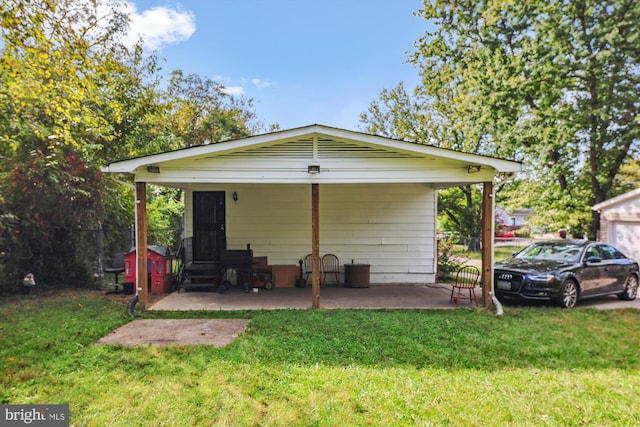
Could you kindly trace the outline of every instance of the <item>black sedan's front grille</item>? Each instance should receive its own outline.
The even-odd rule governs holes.
[[[494,286],[496,291],[517,292],[519,291],[522,285],[524,279],[521,274],[516,274],[506,271],[495,270],[494,273]]]

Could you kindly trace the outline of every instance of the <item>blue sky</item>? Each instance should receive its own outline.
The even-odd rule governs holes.
[[[384,88],[391,88],[403,81],[408,90],[418,83],[418,71],[406,61],[408,52],[412,52],[414,43],[426,31],[426,21],[413,14],[422,7],[422,0],[186,0],[179,2],[160,0],[137,0],[126,3],[132,16],[132,35],[143,34],[148,49],[155,50],[166,71],[177,69],[214,79],[228,88],[229,92],[253,99],[259,119],[266,125],[277,123],[284,129],[316,123],[359,131],[359,117]]]

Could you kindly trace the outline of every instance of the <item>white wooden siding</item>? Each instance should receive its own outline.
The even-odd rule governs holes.
[[[487,181],[492,181],[494,170],[487,168],[470,175],[467,170],[468,164],[463,164],[440,158],[403,157],[399,158],[364,158],[357,161],[349,160],[278,157],[272,158],[267,157],[259,158],[256,153],[255,157],[223,156],[216,158],[205,158],[194,160],[181,160],[159,165],[162,174],[154,174],[141,170],[137,171],[138,179],[151,183],[167,185],[185,180],[186,175],[191,182],[212,183],[251,183],[259,180],[265,183],[306,183],[313,182],[330,184],[337,183],[444,183],[448,185]],[[321,169],[321,174],[311,175],[307,172],[308,164],[317,163]]]
[[[343,264],[353,262],[371,264],[371,283],[429,283],[434,281],[436,260],[435,241],[436,191],[424,184],[329,184],[320,186],[320,254],[335,253]],[[311,251],[311,186],[306,184],[271,185],[267,184],[236,184],[232,185],[197,187],[196,191],[226,191],[226,229],[228,249],[241,249],[250,244],[255,256],[268,256],[269,263],[295,265]],[[187,192],[186,202],[187,236],[193,235],[191,219],[191,193]],[[232,200],[232,192],[239,194],[237,203]]]
[[[441,183],[450,185],[493,180],[495,170],[491,167],[484,167],[478,172],[469,174],[468,168],[471,162],[420,151],[424,147],[417,144],[404,143],[391,147],[350,140],[336,140],[329,138],[320,138],[316,136],[293,140],[276,141],[269,143],[224,149],[227,143],[216,144],[215,153],[204,153],[189,157],[180,157],[156,163],[162,173],[150,173],[143,167],[136,171],[137,177],[150,183],[174,185],[185,180],[203,183],[255,183],[258,179],[262,183],[308,183],[313,182],[325,184],[343,183]],[[307,169],[310,164],[318,165],[322,172],[311,176]],[[449,155],[453,153],[445,150],[437,153]]]
[[[640,261],[640,247],[638,244],[640,237],[640,189],[636,189],[593,207],[600,211],[600,240],[614,245],[626,255]]]
[[[640,240],[640,221],[636,222],[622,222],[614,221],[609,223],[609,234],[607,242],[615,246],[616,247],[629,257],[639,262],[640,262],[640,247],[638,243]]]

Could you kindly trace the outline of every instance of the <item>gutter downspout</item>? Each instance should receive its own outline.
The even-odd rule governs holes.
[[[496,306],[496,316],[503,316],[503,306],[495,295],[494,290],[495,283],[494,280],[494,269],[493,267],[495,262],[494,245],[494,240],[492,237],[491,244],[492,245],[491,252],[491,288],[490,293],[493,304]],[[495,218],[495,184],[492,190],[491,200],[492,198],[492,211]],[[510,173],[507,178],[502,182],[507,182],[511,180],[515,177],[515,173]],[[494,236],[495,230],[495,221],[492,221],[491,230],[491,235]]]
[[[495,220],[491,223],[491,237],[492,235],[491,244],[491,254],[490,258],[491,266],[491,288],[490,293],[492,301],[496,308],[496,315],[499,316],[503,315],[503,309],[502,305],[496,296],[495,297],[494,288],[495,284],[494,279],[494,272],[495,254],[494,256],[495,247],[494,245],[495,239],[492,237],[495,236]],[[492,206],[491,208],[495,219],[495,185],[492,188],[491,200]]]

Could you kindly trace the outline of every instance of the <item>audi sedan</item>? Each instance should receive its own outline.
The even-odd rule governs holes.
[[[565,308],[573,307],[579,300],[592,297],[614,294],[621,300],[633,300],[637,297],[639,274],[638,263],[628,258],[611,245],[583,240],[548,240],[534,243],[515,253],[512,258],[496,263],[494,267],[494,293],[500,299],[507,297],[529,300],[554,302]]]

